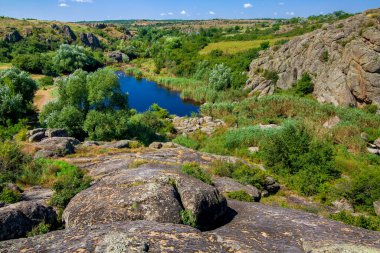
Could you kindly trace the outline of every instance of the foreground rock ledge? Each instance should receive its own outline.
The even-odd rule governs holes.
[[[237,212],[231,222],[215,230],[203,233],[196,229],[184,225],[165,223],[158,223],[150,221],[134,221],[97,225],[80,228],[70,228],[31,238],[0,242],[0,253],[23,252],[29,253],[34,252],[211,252],[287,252],[295,253],[299,252],[350,253],[363,253],[380,252],[380,233],[352,227],[311,214],[294,210],[267,206],[257,203],[247,203],[230,201],[229,206]]]

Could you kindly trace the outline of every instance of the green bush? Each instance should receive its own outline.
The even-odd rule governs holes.
[[[187,163],[182,165],[182,172],[188,175],[198,179],[208,184],[212,184],[211,176],[202,169],[198,164],[194,163]]]
[[[4,187],[1,192],[0,195],[0,202],[2,202],[10,204],[18,202],[21,200],[21,194],[19,192],[13,191],[9,189],[6,187]]]
[[[40,88],[44,88],[54,85],[54,81],[53,77],[47,76],[46,77],[42,77],[42,78],[38,80],[38,85]]]
[[[192,212],[191,210],[181,210],[181,212],[180,213],[183,224],[196,228],[197,227],[197,223],[196,218]]]
[[[335,168],[333,160],[333,152],[331,144],[313,140],[304,126],[299,123],[287,123],[282,130],[275,133],[266,140],[262,148],[263,152],[263,156],[266,166],[276,173],[287,178],[289,183],[302,194],[309,196],[318,193],[322,184],[339,176],[339,171]]]
[[[34,227],[33,228],[30,232],[27,233],[27,237],[31,237],[45,234],[51,231],[51,225],[49,224],[44,223],[46,222],[41,222],[41,223]]]
[[[65,208],[68,204],[71,199],[78,193],[83,190],[84,190],[90,186],[91,180],[90,178],[85,176],[82,170],[76,168],[67,173],[60,174],[57,178],[57,180],[54,184],[52,189],[54,190],[54,194],[50,200],[50,204],[57,207],[61,208]]]
[[[30,157],[25,156],[21,151],[18,145],[13,142],[9,141],[0,142],[0,184],[8,182],[14,182],[20,174],[22,170],[23,164],[30,161]]]
[[[210,85],[214,90],[219,91],[225,90],[231,86],[231,69],[223,64],[219,64],[214,67],[210,73],[209,82]]]
[[[196,150],[200,147],[199,143],[194,140],[189,138],[189,137],[181,135],[179,135],[174,139],[172,140],[173,142],[183,146],[189,148]]]
[[[36,81],[32,80],[29,74],[16,68],[5,70],[0,70],[0,125],[5,125],[9,120],[13,123],[26,116],[32,112],[32,105],[34,94],[37,89]]]
[[[301,79],[296,82],[295,86],[294,90],[295,89],[296,94],[301,95],[307,95],[313,93],[314,89],[314,84],[313,84],[311,76],[307,73],[304,73],[301,78]]]
[[[354,215],[351,214],[343,211],[336,214],[331,214],[329,218],[342,222],[346,224],[355,226],[367,229],[376,231],[380,231],[380,217],[374,216]]]
[[[238,190],[240,191],[228,192],[227,195],[228,198],[240,201],[248,202],[252,202],[254,201],[253,197],[249,195],[246,191],[242,190]]]

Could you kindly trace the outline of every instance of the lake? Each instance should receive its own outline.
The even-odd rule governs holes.
[[[198,113],[200,107],[188,101],[185,101],[180,98],[180,93],[171,91],[165,88],[160,86],[156,83],[145,79],[137,80],[135,77],[126,75],[123,71],[119,71],[115,73],[119,76],[119,81],[122,91],[128,93],[129,107],[135,109],[139,112],[144,112],[149,109],[150,106],[155,103],[161,107],[167,110],[171,114],[179,116],[189,116],[193,113]]]

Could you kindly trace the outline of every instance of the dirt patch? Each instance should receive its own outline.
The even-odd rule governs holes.
[[[37,107],[38,111],[41,111],[44,105],[45,105],[54,99],[53,93],[56,88],[55,87],[51,87],[46,89],[41,89],[36,92],[34,99],[34,105]]]

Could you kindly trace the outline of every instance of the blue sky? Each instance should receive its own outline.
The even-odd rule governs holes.
[[[367,9],[380,7],[380,0],[247,0],[243,1],[239,0],[0,0],[0,16],[7,16],[19,18],[34,18],[48,20],[75,21],[84,20],[125,19],[191,19],[236,18],[287,18],[295,16],[307,16],[328,13],[338,10],[343,10],[352,13],[360,12]]]

